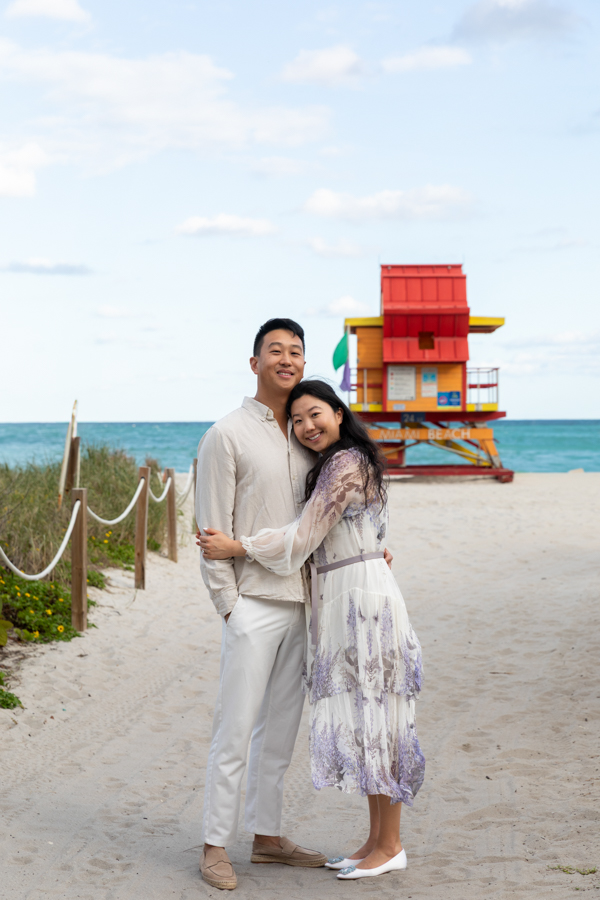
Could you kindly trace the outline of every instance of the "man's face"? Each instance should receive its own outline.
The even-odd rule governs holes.
[[[264,337],[259,355],[250,359],[252,371],[258,376],[259,386],[270,390],[274,389],[287,394],[300,382],[304,374],[305,362],[302,342],[299,337],[286,330],[279,329],[268,332]]]

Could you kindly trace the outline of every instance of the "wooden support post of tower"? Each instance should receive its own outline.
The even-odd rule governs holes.
[[[144,485],[138,498],[136,510],[135,555],[135,589],[145,589],[146,560],[147,546],[147,534],[148,512],[150,468],[146,466],[139,467],[139,480],[144,480]]]
[[[168,558],[174,562],[178,562],[177,539],[177,519],[176,490],[175,471],[172,467],[165,470],[166,479],[171,478],[171,484],[166,498],[167,506],[167,523],[168,545]]]
[[[71,589],[72,625],[78,631],[85,631],[87,627],[87,488],[73,488],[71,493],[73,506],[79,500],[80,506],[71,540]]]

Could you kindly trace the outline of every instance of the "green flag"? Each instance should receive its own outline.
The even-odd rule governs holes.
[[[348,337],[346,332],[336,347],[333,354],[333,366],[336,371],[338,369],[348,361]]]

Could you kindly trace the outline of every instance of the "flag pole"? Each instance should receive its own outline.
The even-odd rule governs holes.
[[[348,350],[348,361],[350,364],[350,345],[349,341],[350,333],[350,326],[346,325],[345,332],[346,330],[346,335]],[[349,381],[350,381],[348,388],[347,395],[347,406],[350,407],[351,389],[351,367],[350,369],[350,377]]]

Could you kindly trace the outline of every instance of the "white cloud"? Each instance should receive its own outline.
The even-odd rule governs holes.
[[[14,273],[44,275],[86,275],[91,274],[91,269],[87,266],[62,262],[56,262],[43,258],[33,258],[23,261],[15,261],[8,264],[3,270]]]
[[[226,214],[220,214],[212,218],[194,216],[189,218],[175,229],[178,234],[191,236],[212,235],[228,235],[250,237],[264,236],[273,233],[275,229],[272,223],[265,219],[255,219]]]
[[[506,351],[501,360],[502,372],[512,375],[529,375],[551,373],[573,374],[578,373],[596,376],[600,375],[600,332],[590,333],[573,331],[551,335],[508,342],[502,345]]]
[[[307,240],[308,246],[318,255],[327,258],[356,258],[364,255],[364,249],[355,243],[342,239],[335,244],[329,244],[320,237],[315,237]]]
[[[0,149],[0,196],[9,197],[28,197],[35,195],[36,181],[36,170],[48,163],[48,158],[42,149],[35,143],[31,142],[14,149]]]
[[[386,59],[382,63],[383,69],[389,73],[394,73],[418,70],[429,70],[467,65],[473,61],[467,50],[454,46],[425,46],[405,55]]]
[[[118,318],[128,318],[131,314],[127,309],[120,307],[116,307],[109,305],[104,305],[99,307],[96,314],[100,317],[113,319]]]
[[[251,170],[255,173],[271,177],[283,177],[294,176],[304,174],[308,168],[307,162],[287,157],[275,156],[273,157],[267,157],[254,161],[251,166]]]
[[[357,197],[344,193],[337,193],[329,189],[318,189],[306,202],[304,210],[319,216],[359,221],[371,219],[388,219],[393,218],[409,220],[422,219],[442,219],[467,213],[472,205],[472,197],[462,189],[448,185],[430,186],[407,191],[395,190],[386,190],[370,196]]]
[[[45,17],[63,20],[82,22],[90,19],[90,14],[81,8],[77,0],[14,0],[7,8],[5,14],[8,18],[25,17]]]
[[[120,331],[110,331],[97,334],[94,339],[94,343],[98,345],[122,345],[128,350],[137,349],[135,350],[150,351],[165,348],[165,342],[162,338],[144,337],[139,336],[136,332],[130,333],[125,330]]]
[[[561,36],[570,31],[577,22],[577,18],[563,6],[554,4],[548,0],[480,0],[464,12],[455,29],[455,37],[464,39],[502,41],[524,38],[543,39]]]
[[[313,51],[302,50],[295,59],[284,68],[281,76],[284,81],[302,84],[315,84],[326,86],[354,85],[364,73],[364,66],[358,55],[347,46],[335,46],[326,49]]]
[[[27,50],[0,38],[0,81],[13,83],[19,81],[37,86],[42,93],[47,115],[37,125],[44,130],[57,152],[68,160],[86,161],[96,169],[107,170],[167,148],[212,149],[237,148],[253,144],[295,145],[320,138],[326,133],[329,111],[322,107],[242,107],[227,96],[227,86],[233,79],[232,73],[215,65],[208,56],[179,51],[138,59],[120,58],[99,53]]]
[[[567,228],[561,227],[550,227],[540,230],[529,236],[532,239],[514,248],[512,252],[519,253],[549,253],[581,249],[593,246],[589,240],[577,237],[570,236]]]
[[[354,316],[366,315],[372,312],[369,305],[356,300],[348,294],[333,301],[328,305],[327,309],[330,315],[335,316]]]
[[[590,247],[591,243],[587,240],[575,238],[563,238],[551,244],[545,245],[541,245],[525,246],[517,248],[515,252],[528,253],[546,253]]]
[[[362,302],[358,301],[349,295],[345,295],[330,302],[326,307],[320,308],[313,307],[306,310],[304,314],[314,316],[339,317],[341,316],[352,317],[375,315],[369,305]]]

